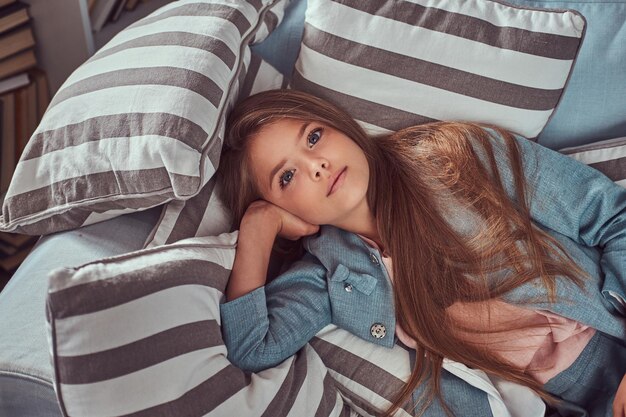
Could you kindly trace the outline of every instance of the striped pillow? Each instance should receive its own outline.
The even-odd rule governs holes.
[[[226,112],[235,100],[250,59],[249,43],[261,41],[281,20],[288,0],[252,0],[233,2],[218,0],[180,0],[167,5],[123,30],[69,77],[54,97],[38,128],[30,140],[17,166],[3,205],[0,230],[37,235],[83,226],[133,211],[146,209],[173,200],[184,200],[196,195],[213,175],[219,160]]]
[[[217,235],[231,230],[231,212],[223,206],[217,191],[215,177],[213,177],[200,191],[197,195],[187,200],[175,200],[165,204],[160,218],[147,239],[144,247],[152,247],[174,242],[186,238],[197,236],[206,236]],[[253,53],[248,71],[241,91],[238,96],[238,100],[261,91],[286,87],[286,78],[277,70],[257,55]]]
[[[279,365],[253,375],[242,371],[230,364],[221,334],[219,308],[234,259],[238,231],[214,237],[196,237],[170,244],[95,261],[77,267],[55,269],[50,273],[46,311],[55,389],[63,416],[141,416],[160,417],[202,415],[206,417],[245,416],[352,417],[381,415],[410,374],[409,351],[397,344],[392,350],[376,346],[332,325],[323,328],[310,343]],[[408,407],[395,413],[396,417],[411,416]],[[452,366],[463,367],[459,364],[446,363],[445,370]]]
[[[565,154],[598,170],[605,174],[612,180],[626,189],[626,137],[619,138],[601,141],[590,144],[561,149],[560,152]]]
[[[328,368],[330,374],[335,381],[335,385],[347,404],[361,416],[374,417],[381,415],[381,410],[386,410],[391,404],[393,399],[402,388],[410,376],[411,368],[408,350],[397,343],[392,350],[369,343],[334,325],[330,325],[323,329],[309,343]],[[413,415],[408,407],[397,411],[393,416],[400,417],[409,417]]]
[[[229,363],[220,330],[219,304],[234,260],[237,232],[213,237],[193,238],[176,243],[100,260],[74,268],[61,268],[51,272],[47,302],[48,333],[55,373],[55,389],[64,416],[139,416],[162,417],[201,415],[207,417],[242,416],[357,416],[345,404],[335,388],[335,383],[315,351],[308,346],[278,366],[253,375],[243,372]]]
[[[346,109],[369,130],[374,132],[395,131],[408,126],[436,120],[475,121],[499,125],[528,138],[537,138],[559,102],[580,47],[585,29],[585,19],[576,11],[521,8],[497,1],[483,0],[462,1],[452,0],[388,0],[380,1],[340,0],[308,0],[303,38],[292,82],[294,88],[325,98]]]

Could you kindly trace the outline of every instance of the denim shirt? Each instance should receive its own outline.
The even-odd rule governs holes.
[[[318,234],[305,239],[306,255],[289,269],[267,285],[221,306],[222,326],[229,359],[243,370],[258,371],[276,365],[299,350],[322,328],[332,323],[369,342],[388,347],[394,344],[395,318],[391,283],[377,250],[367,245],[355,234],[330,226],[322,226]],[[546,296],[544,287],[533,282],[525,284],[506,294],[505,300],[531,309],[544,309],[585,324],[622,340],[626,340],[626,296],[626,191],[596,170],[570,158],[520,137],[516,138],[530,195],[529,208],[534,223],[560,242],[568,253],[590,276],[582,289],[564,278],[557,278],[555,304],[537,300]],[[515,198],[513,176],[508,162],[507,149],[502,139],[494,135],[493,146],[501,179],[510,198]],[[454,389],[448,390],[443,383],[444,399],[456,395]],[[451,223],[463,225],[463,218],[451,219]],[[481,159],[485,157],[480,147],[474,146]]]

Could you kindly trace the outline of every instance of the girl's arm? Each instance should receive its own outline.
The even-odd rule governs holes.
[[[594,247],[598,247],[602,250],[600,263],[604,276],[603,289],[613,289],[622,296],[626,291],[626,190],[616,184],[600,172],[572,158],[532,142],[522,137],[516,136],[516,141],[522,157],[524,175],[526,179],[530,196],[529,208],[531,216],[535,222],[566,236],[583,245]],[[515,195],[513,178],[507,154],[507,148],[502,138],[494,134],[493,142],[495,155],[505,188],[512,199]]]
[[[291,239],[315,233],[319,227],[304,222],[281,209],[266,202],[259,201],[252,204],[241,221],[237,250],[230,279],[226,291],[227,302],[221,305],[222,329],[229,359],[235,365],[244,370],[256,372],[276,365],[295,353],[311,339],[321,328],[330,323],[330,304],[326,284],[326,271],[316,259],[309,255],[266,286],[265,282],[272,245],[277,235]]]
[[[235,258],[232,271],[226,289],[226,300],[231,301],[249,293],[265,284],[271,251],[280,227],[277,217],[268,209],[261,209],[254,213],[243,217],[240,227]]]

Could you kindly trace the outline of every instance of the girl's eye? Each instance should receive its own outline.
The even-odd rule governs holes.
[[[316,128],[310,132],[307,139],[308,141],[309,147],[311,147],[317,143],[321,138],[323,130],[322,128]]]
[[[279,185],[281,189],[282,189],[288,185],[293,178],[294,174],[294,170],[286,170],[280,175],[279,180]]]
[[[281,189],[282,189],[289,185],[295,174],[295,170],[287,170],[282,173],[279,177],[279,185]],[[323,128],[316,128],[309,133],[307,137],[308,146],[311,148],[321,139]]]

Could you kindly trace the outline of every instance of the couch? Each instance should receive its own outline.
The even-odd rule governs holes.
[[[0,294],[0,415],[10,417],[30,416],[49,417],[62,415],[54,388],[54,370],[52,365],[45,309],[48,285],[48,275],[51,270],[61,267],[79,265],[99,259],[132,252],[145,247],[164,211],[164,205],[157,206],[71,230],[62,231],[43,236]],[[540,144],[558,150],[626,136],[626,6],[625,0],[608,3],[596,0],[539,1],[507,0],[511,3],[526,7],[547,7],[576,9],[585,18],[587,25],[582,47],[564,93],[553,115],[537,140]],[[252,49],[289,77],[298,54],[306,4],[305,0],[293,0],[282,22],[268,38]]]

